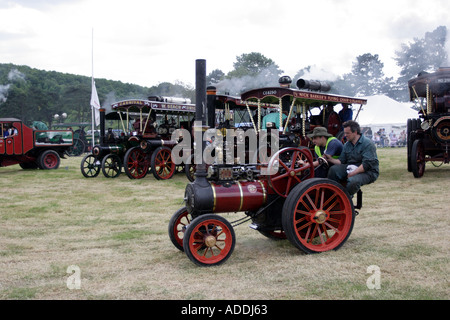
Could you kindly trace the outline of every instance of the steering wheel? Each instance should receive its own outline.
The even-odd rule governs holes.
[[[310,150],[305,147],[289,147],[280,150],[271,157],[267,169],[269,186],[279,195],[286,198],[294,186],[307,179],[314,177],[313,158]]]

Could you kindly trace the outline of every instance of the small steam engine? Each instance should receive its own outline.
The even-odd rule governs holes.
[[[289,146],[279,150],[266,162],[242,164],[211,164],[207,166],[203,160],[197,166],[194,182],[188,184],[185,190],[185,206],[174,213],[169,223],[169,237],[176,248],[185,252],[191,261],[200,266],[218,265],[226,261],[233,252],[235,244],[235,235],[233,227],[246,221],[252,220],[250,227],[269,238],[287,239],[295,246],[306,253],[313,253],[339,249],[345,242],[352,232],[355,216],[355,209],[351,199],[343,186],[328,179],[314,178],[313,156],[309,148],[300,146]],[[305,108],[307,102],[348,103],[366,103],[364,101],[346,97],[312,93],[308,91],[277,87],[244,93],[240,98],[244,101],[255,98],[259,108],[264,93],[278,99],[281,112],[282,98],[290,96],[291,111],[298,102]],[[206,60],[196,60],[196,123],[202,123],[202,126],[194,126],[194,132],[205,132],[208,128],[205,115],[208,112],[214,97],[206,94]],[[219,213],[245,212],[246,217],[230,223]],[[195,145],[203,151],[207,143],[203,141]],[[316,84],[308,83],[303,85],[316,86]],[[258,119],[257,132],[260,124]]]
[[[408,119],[407,124],[407,143],[408,171],[413,172],[414,177],[418,178],[422,177],[425,171],[425,162],[431,162],[435,165],[449,164],[450,160],[449,150],[450,148],[450,68],[441,68],[433,73],[421,72],[417,77],[409,81],[408,85],[410,94],[410,100],[420,104],[419,119]]]

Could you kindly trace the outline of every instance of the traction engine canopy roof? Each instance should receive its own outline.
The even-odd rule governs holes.
[[[420,97],[425,98],[427,97],[427,86],[433,95],[440,97],[446,95],[450,95],[450,68],[439,68],[435,73],[422,72],[415,78],[408,81],[408,85],[410,97],[410,101],[414,101],[415,99]]]

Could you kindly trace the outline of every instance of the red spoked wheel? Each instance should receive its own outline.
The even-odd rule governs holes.
[[[196,264],[200,266],[213,266],[223,264],[231,255],[235,246],[235,234],[232,226],[225,218],[212,214],[206,214],[195,218],[187,228],[183,240],[183,248],[189,259]]]
[[[149,163],[147,155],[141,148],[137,147],[133,147],[126,152],[124,159],[124,166],[125,172],[130,179],[142,179],[147,175],[149,167]]]
[[[314,177],[314,172],[312,155],[308,148],[300,148],[290,147],[279,150],[276,154],[272,156],[267,167],[268,172],[268,181],[271,188],[279,195],[286,198],[295,185],[307,179]]]
[[[287,237],[292,244],[306,253],[315,253],[338,249],[344,244],[350,235],[354,225],[355,213],[352,201],[345,189],[337,182],[327,179],[314,178],[296,186],[292,191],[283,206],[282,219],[283,228]]]
[[[184,251],[183,245],[183,241],[184,235],[186,231],[187,226],[191,223],[192,219],[191,214],[187,210],[185,206],[176,211],[173,215],[170,220],[168,229],[169,237],[176,248],[180,250],[180,251]]]
[[[425,155],[424,145],[422,140],[415,140],[412,145],[411,152],[411,171],[412,171],[415,178],[420,178],[424,175],[426,162]]]
[[[173,161],[171,153],[171,149],[164,147],[158,147],[152,154],[151,160],[151,164],[152,172],[156,179],[160,180],[164,180],[169,179],[172,177],[176,170],[176,166],[174,161]]]
[[[60,164],[60,158],[57,152],[53,150],[47,150],[40,154],[40,155],[38,159],[39,163],[39,168],[49,170],[54,169],[58,169]]]

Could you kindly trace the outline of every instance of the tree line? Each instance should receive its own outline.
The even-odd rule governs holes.
[[[54,116],[65,113],[67,117],[66,122],[91,122],[90,100],[91,94],[91,77],[34,69],[30,67],[10,64],[0,64],[0,117],[15,117],[27,122],[38,120],[46,123],[51,126],[56,121]],[[380,59],[378,54],[366,53],[355,58],[350,72],[336,77],[331,81],[332,93],[350,96],[367,96],[379,94],[385,95],[399,101],[408,101],[408,93],[407,82],[422,71],[434,71],[448,62],[448,54],[445,49],[448,28],[440,26],[434,30],[428,32],[421,38],[415,38],[407,43],[402,43],[394,58],[401,71],[397,79],[384,75],[384,64]],[[243,91],[266,86],[277,86],[279,77],[284,73],[273,60],[256,51],[237,56],[231,71],[226,74],[221,70],[215,69],[207,75],[208,85],[215,85],[220,93],[238,95]],[[164,82],[150,88],[128,83],[103,79],[95,79],[101,105],[106,106],[123,99],[144,99],[152,95],[188,97],[195,104],[195,88],[182,82],[171,83]],[[293,76],[293,88],[297,79],[311,74],[315,66],[304,66]],[[314,80],[329,80],[327,79],[310,79]]]

